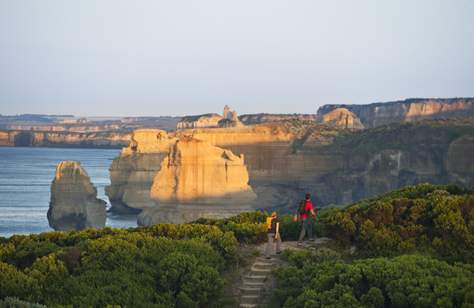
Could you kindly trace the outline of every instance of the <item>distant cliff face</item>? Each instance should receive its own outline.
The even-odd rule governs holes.
[[[223,119],[225,119],[221,115],[214,113],[209,113],[211,114],[206,114],[194,116],[186,116],[182,118],[181,119],[177,124],[177,129],[201,128],[214,127],[218,127],[218,123]]]
[[[474,163],[474,153],[472,143],[474,132],[474,118],[460,120],[441,120],[429,121],[413,124],[397,124],[390,127],[382,127],[353,135],[349,135],[336,141],[332,147],[344,154],[344,168],[326,176],[326,184],[335,192],[335,196],[345,196],[347,202],[343,198],[336,199],[334,203],[345,203],[372,196],[407,185],[425,182],[444,184],[452,183],[467,187],[474,185],[474,173],[472,167]]]
[[[119,148],[127,145],[131,137],[131,133],[125,132],[91,132],[87,133],[67,132],[49,132],[27,131],[0,131],[0,146],[28,146],[73,147],[115,148]]]
[[[261,113],[259,114],[246,114],[239,116],[239,120],[246,125],[250,125],[267,123],[293,120],[306,121],[313,121],[317,118],[315,114],[275,114]]]
[[[98,199],[96,189],[92,184],[89,177],[78,161],[61,161],[56,168],[56,174],[51,186],[51,197],[50,206],[47,215],[48,220],[51,227],[56,230],[79,230],[87,228],[101,228],[105,226],[106,216],[106,205],[105,201]]]
[[[345,108],[355,114],[366,128],[375,127],[392,123],[403,122],[408,122],[427,119],[433,119],[455,117],[467,117],[474,116],[474,98],[452,98],[450,99],[408,99],[400,101],[362,105],[325,105],[319,108],[318,112],[318,116],[322,116],[338,108]]]
[[[336,108],[322,115],[320,119],[322,123],[327,123],[334,126],[346,129],[365,129],[359,118],[352,112],[345,108]]]
[[[250,186],[257,196],[253,206],[257,208],[275,208],[294,211],[299,199],[307,192],[313,193],[317,206],[332,204],[345,204],[382,193],[405,185],[423,182],[442,183],[453,183],[471,187],[474,183],[474,155],[473,150],[474,118],[428,121],[400,124],[359,131],[349,131],[314,123],[300,125],[296,122],[285,122],[237,128],[225,128],[185,130],[165,136],[159,132],[143,134],[114,161],[111,170],[112,183],[109,196],[113,204],[120,203],[132,208],[158,211],[149,193],[154,185],[162,185],[175,194],[178,181],[183,189],[194,190],[185,180],[189,175],[183,175],[178,166],[171,168],[166,176],[158,176],[163,166],[180,160],[169,156],[171,146],[178,140],[187,137],[208,142],[224,151],[229,150],[237,156],[243,155],[248,172]],[[163,216],[172,222],[177,213],[167,209],[162,209]],[[202,209],[203,213],[218,213],[224,205],[208,209]],[[183,213],[193,207],[180,206]],[[190,161],[196,164],[202,158],[196,158]],[[216,182],[223,181],[216,175]]]

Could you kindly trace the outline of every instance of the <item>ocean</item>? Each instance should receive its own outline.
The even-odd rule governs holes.
[[[108,169],[113,159],[118,155],[120,150],[115,149],[40,148],[30,147],[0,147],[0,236],[8,237],[14,234],[27,234],[52,231],[48,224],[47,215],[50,198],[50,186],[55,174],[56,165],[63,160],[74,160],[79,161],[90,177],[92,182],[97,188],[98,196],[110,205],[104,189],[110,182]],[[136,218],[132,216],[119,216],[108,213],[106,225],[119,228],[136,227]]]

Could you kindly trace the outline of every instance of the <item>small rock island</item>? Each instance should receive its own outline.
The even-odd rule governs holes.
[[[49,208],[47,215],[49,224],[53,229],[61,231],[74,230],[80,230],[88,228],[101,228],[105,226],[106,216],[106,202],[97,198],[97,191],[91,182],[88,175],[79,162],[75,161],[62,161],[57,165],[55,176],[51,186],[51,196]]]

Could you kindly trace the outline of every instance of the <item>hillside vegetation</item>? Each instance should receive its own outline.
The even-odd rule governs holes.
[[[317,235],[334,238],[330,248],[321,248],[313,251],[285,252],[284,257],[288,265],[276,271],[277,284],[272,296],[271,307],[474,307],[474,192],[456,187],[423,184],[404,188],[373,199],[360,201],[345,208],[322,209],[315,224]],[[116,305],[126,307],[226,307],[224,292],[226,272],[239,264],[239,249],[245,245],[265,242],[266,237],[265,212],[253,212],[221,220],[202,219],[192,224],[175,225],[163,224],[145,228],[88,230],[68,232],[53,232],[0,239],[0,307],[21,304],[25,301],[50,306],[72,305],[82,307]],[[294,222],[291,215],[281,215],[281,228],[283,240],[295,240],[299,232],[299,222]],[[355,254],[348,254],[350,246],[357,247]]]
[[[474,307],[474,192],[453,186],[438,186],[426,184],[404,188],[373,199],[361,201],[342,209],[332,209],[325,212],[320,218],[319,225],[324,234],[335,238],[344,248],[354,244],[357,248],[356,254],[350,255],[344,250],[338,251],[322,248],[312,252],[289,252],[285,255],[289,265],[277,271],[278,287],[274,291],[273,306],[280,307]]]
[[[109,304],[133,307],[206,307],[219,306],[219,301],[224,281],[221,274],[225,269],[234,265],[237,261],[237,242],[232,232],[224,232],[215,226],[195,225],[157,225],[152,227],[126,230],[113,229],[91,230],[76,232],[52,232],[26,236],[14,236],[0,245],[0,299],[6,296],[53,306],[60,305],[89,306],[102,307]]]

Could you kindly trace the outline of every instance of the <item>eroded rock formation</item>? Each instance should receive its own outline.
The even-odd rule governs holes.
[[[47,215],[48,220],[51,227],[56,230],[81,230],[87,228],[101,228],[105,226],[106,216],[106,202],[97,198],[97,190],[92,184],[89,177],[86,172],[81,166],[79,162],[73,161],[62,161],[57,165],[55,176],[51,186],[51,197],[49,209]]]
[[[151,189],[151,198],[159,203],[177,203],[181,204],[190,203],[218,204],[222,205],[226,203],[235,204],[248,203],[254,200],[256,196],[248,184],[249,178],[243,157],[234,155],[231,151],[212,146],[207,142],[189,137],[183,137],[175,142],[172,146],[168,155],[161,164],[161,168],[155,177]]]
[[[187,116],[183,117],[177,125],[177,129],[201,128],[216,127],[218,126],[219,121],[223,119],[224,118],[220,115],[215,113],[208,113],[210,114],[205,114],[193,116]]]
[[[259,114],[246,114],[239,116],[239,120],[246,125],[253,125],[258,124],[278,122],[287,121],[316,121],[316,114],[277,114],[261,113]]]
[[[226,105],[224,108],[222,115],[217,114],[213,113],[191,116],[187,116],[183,117],[177,125],[177,129],[188,129],[205,128],[228,127],[238,127],[243,126],[239,119],[236,111],[230,109],[230,107]]]
[[[73,132],[47,132],[31,131],[9,130],[7,131],[0,131],[0,146],[28,146],[61,147],[80,147],[103,148],[120,148],[127,145],[132,134],[128,132],[89,132],[85,133]]]
[[[113,178],[127,178],[138,171],[128,163],[114,170],[117,175],[112,177],[112,185],[119,191],[134,191],[136,199],[126,198],[128,206],[156,210],[154,202],[144,194],[151,189],[154,177],[161,169],[161,162],[168,157],[169,147],[179,139],[188,137],[207,142],[223,150],[229,150],[237,156],[244,155],[249,177],[249,184],[258,197],[254,204],[255,208],[275,208],[293,210],[304,192],[313,193],[316,203],[321,206],[332,204],[345,204],[407,185],[423,182],[442,183],[455,183],[464,186],[472,185],[474,178],[472,167],[474,163],[473,143],[474,129],[474,119],[466,118],[404,123],[364,130],[348,130],[307,121],[296,121],[282,122],[236,128],[221,128],[182,130],[159,141],[156,135],[145,136],[132,148],[127,148],[117,160],[127,161],[131,157],[144,163],[148,154],[153,161],[152,165],[143,164],[140,171],[149,175],[142,178],[143,194],[137,194],[133,181],[117,181]],[[177,215],[176,208],[185,213],[189,207],[185,204],[171,209],[167,207],[160,212],[161,218],[168,217],[170,222]],[[168,175],[160,185],[175,185],[177,181]],[[208,207],[201,212],[213,212]],[[217,213],[223,206],[214,208]],[[118,195],[118,202],[125,200]]]
[[[359,118],[352,112],[345,108],[337,108],[323,115],[321,119],[323,123],[328,123],[335,126],[346,129],[365,129]]]
[[[474,98],[451,98],[449,99],[423,98],[415,99],[408,99],[401,101],[368,104],[364,105],[325,105],[319,108],[318,112],[318,116],[322,116],[338,108],[345,108],[354,113],[361,121],[363,125],[367,128],[375,127],[392,123],[409,122],[428,119],[432,119],[456,117],[467,117],[474,116]]]
[[[121,155],[114,159],[109,170],[110,174],[111,184],[106,187],[106,192],[112,205],[112,211],[119,213],[138,213],[143,209],[155,204],[150,198],[150,190],[154,178],[161,167],[161,163],[168,154],[170,145],[174,143],[176,139],[163,130],[153,129],[141,129],[134,132],[130,143],[127,147],[123,149]]]
[[[248,184],[249,176],[242,156],[236,156],[229,150],[222,149],[211,145],[207,142],[188,137],[181,137],[170,149],[168,156],[163,160],[160,170],[155,177],[150,192],[151,198],[156,202],[155,206],[146,208],[139,216],[138,223],[142,225],[150,225],[156,223],[179,223],[192,221],[201,218],[222,218],[232,216],[244,211],[253,210],[252,203],[255,199],[256,195]]]

